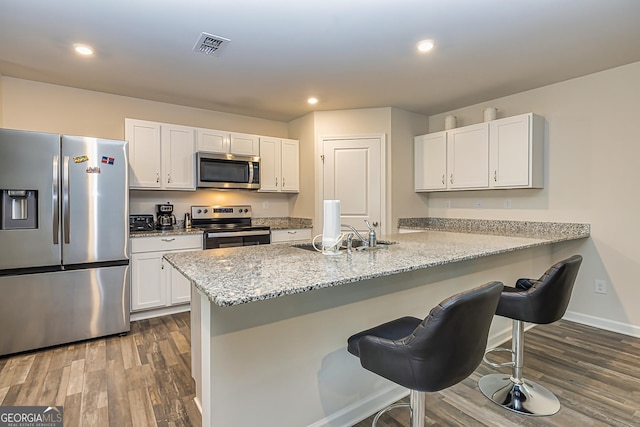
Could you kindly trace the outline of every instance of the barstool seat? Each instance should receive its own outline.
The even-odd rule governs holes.
[[[409,406],[411,410],[411,427],[423,427],[425,419],[425,392],[439,391],[460,382],[467,377],[477,368],[485,352],[489,330],[503,287],[501,282],[491,282],[484,285],[448,298],[432,309],[426,318],[403,317],[355,334],[348,338],[347,348],[350,353],[360,358],[362,367],[404,387],[410,389],[410,404],[393,405],[384,409],[377,414],[373,422],[374,427],[381,415],[393,408],[400,406]]]
[[[547,324],[560,320],[566,311],[582,259],[578,254],[552,265],[538,280],[526,279],[519,279],[514,287],[505,287],[500,297],[496,315],[512,319],[512,348],[494,348],[487,351],[483,359],[488,364],[496,368],[508,366],[512,367],[511,374],[492,374],[481,377],[478,384],[482,393],[492,401],[513,412],[535,416],[553,415],[560,410],[560,402],[553,393],[541,385],[523,378],[524,360],[524,322],[539,324]],[[496,351],[511,352],[511,362],[495,363],[487,359],[486,355]]]

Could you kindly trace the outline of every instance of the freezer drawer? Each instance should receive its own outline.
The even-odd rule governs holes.
[[[0,277],[0,338],[0,356],[13,353],[102,336],[126,332],[130,330],[129,314],[130,300],[128,265],[36,274],[30,274]]]

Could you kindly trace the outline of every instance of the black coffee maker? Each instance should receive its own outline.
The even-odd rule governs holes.
[[[157,204],[156,207],[157,222],[156,223],[156,229],[161,230],[168,230],[173,228],[176,223],[176,219],[173,213],[173,204]]]

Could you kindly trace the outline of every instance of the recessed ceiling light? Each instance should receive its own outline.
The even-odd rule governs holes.
[[[74,44],[73,46],[76,53],[83,56],[90,56],[94,54],[94,51],[90,46],[82,44]]]
[[[417,43],[417,49],[421,52],[427,52],[433,49],[435,45],[434,41],[430,39],[426,39],[428,40],[423,40]]]
[[[318,99],[314,97],[309,97],[307,101],[308,103],[313,105],[318,103]]]

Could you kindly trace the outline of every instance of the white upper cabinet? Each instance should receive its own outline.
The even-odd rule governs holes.
[[[129,140],[130,164],[130,188],[141,189],[166,189],[195,190],[195,175],[194,171],[195,163],[195,142],[193,128],[132,119],[125,119],[125,139]]]
[[[414,137],[415,160],[415,192],[492,189],[525,188],[543,188],[544,118],[531,113]]]
[[[282,179],[281,192],[299,192],[299,140],[282,139],[281,144],[281,173]]]
[[[230,133],[229,153],[236,155],[255,156],[259,156],[260,151],[259,140],[259,136],[255,135],[235,133]]]
[[[196,135],[196,139],[197,151],[201,151],[221,153],[229,153],[229,132],[207,129],[197,128],[195,129]]]
[[[163,125],[161,127],[161,149],[163,177],[162,181],[165,189],[195,190],[195,147],[194,132],[193,128],[175,125]]]
[[[497,120],[490,122],[490,187],[495,188],[543,188],[543,172],[544,118],[530,113],[522,115]]]
[[[260,151],[259,142],[260,137],[257,135],[238,133],[208,129],[199,128],[195,129],[196,135],[196,141],[197,151],[202,151],[229,154],[248,156],[258,156]]]
[[[129,143],[130,183],[130,188],[160,189],[162,185],[160,181],[161,157],[160,128],[160,123],[129,119],[125,119],[125,138]]]
[[[447,164],[449,184],[449,188],[454,189],[471,189],[488,188],[488,181],[489,155],[488,150],[489,146],[488,137],[488,122],[455,129],[448,131],[447,144],[448,159]]]
[[[416,136],[414,140],[415,192],[430,190],[443,190],[447,188],[447,135],[446,131],[431,134]]]
[[[295,193],[299,192],[299,142],[295,140],[266,137],[260,137],[260,177],[261,187],[259,191],[264,192],[290,192]]]
[[[280,190],[281,178],[281,140],[277,138],[262,137],[260,140],[260,191],[267,192],[277,192]]]

